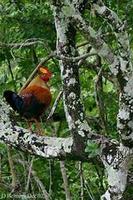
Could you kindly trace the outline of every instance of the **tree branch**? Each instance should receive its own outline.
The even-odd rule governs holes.
[[[0,114],[1,112],[0,121],[0,141],[4,141],[3,142],[11,145],[12,146],[19,148],[24,151],[28,151],[29,153],[41,156],[47,158],[65,158],[67,154],[71,157],[72,155],[72,146],[73,142],[72,138],[64,138],[44,137],[39,137],[35,134],[31,133],[29,130],[22,128],[19,127],[13,124],[9,117],[10,111],[9,106],[3,102],[1,100],[0,105]]]
[[[97,106],[99,110],[100,119],[103,130],[103,134],[105,134],[105,136],[108,132],[107,123],[107,119],[106,108],[103,96],[103,87],[102,72],[103,69],[102,66],[97,75],[97,77],[95,81],[95,98]],[[101,65],[101,62],[98,64]]]
[[[124,65],[125,67],[124,69],[121,67],[121,70],[124,76],[128,74],[132,68],[131,57],[130,49],[129,38],[128,34],[126,30],[125,22],[122,22],[118,16],[115,12],[111,10],[106,6],[104,4],[102,1],[103,0],[98,0],[96,4],[93,5],[94,8],[98,14],[99,15],[107,21],[109,21],[107,22],[113,26],[111,27],[115,29],[115,34],[117,38],[118,42],[120,58],[120,64],[121,66]],[[123,61],[124,63],[124,64],[122,63]]]
[[[123,193],[125,190],[127,183],[128,168],[128,164],[130,159],[130,153],[132,154],[133,152],[131,151],[127,148],[122,145],[121,144],[115,153],[114,155],[113,153],[113,146],[108,148],[108,159],[103,156],[103,163],[107,172],[108,182],[108,188],[104,195],[102,195],[101,200],[117,200],[122,198]]]
[[[119,73],[118,79],[121,90],[120,98],[119,99],[119,103],[120,107],[119,110],[117,123],[118,131],[122,138],[124,144],[127,145],[132,148],[133,144],[133,125],[131,125],[133,120],[133,111],[131,108],[133,105],[133,96],[130,91],[133,90],[131,86],[133,83],[132,66],[130,52],[129,37],[127,32],[126,31],[124,23],[120,20],[116,13],[105,6],[103,2],[100,0],[96,2],[98,3],[93,5],[98,14],[108,21],[115,28],[116,32],[116,36],[118,40],[120,58],[120,67],[121,73]]]
[[[97,0],[96,3],[93,4],[93,9],[95,9],[95,10],[98,14],[104,18],[114,27],[117,32],[118,32],[125,29],[125,24],[123,23],[122,22],[119,18],[117,14],[106,6],[104,4],[102,1],[103,0]]]
[[[63,92],[61,89],[55,101],[49,114],[47,118],[48,121],[53,115],[56,109],[61,98],[62,98]]]
[[[36,44],[43,44],[44,46],[44,42],[40,41],[30,41],[32,42],[20,43],[8,43],[10,44],[2,43],[0,41],[0,48],[3,48],[1,49],[6,48],[17,48],[28,47],[32,46]]]
[[[66,200],[71,200],[71,198],[72,200],[71,195],[68,182],[67,174],[65,165],[65,161],[60,161],[60,167],[63,180],[65,192],[66,198]]]
[[[22,87],[19,92],[19,94],[20,94],[22,90],[26,87],[27,87],[27,86],[33,78],[37,72],[40,66],[44,65],[46,62],[52,58],[54,58],[52,57],[56,54],[53,52],[52,52],[45,58],[43,58],[37,66],[29,77],[26,82]]]
[[[8,144],[23,151],[29,152],[31,154],[37,155],[46,158],[70,159],[75,160],[85,160],[85,161],[89,159],[88,154],[85,154],[85,152],[80,152],[79,154],[79,149],[74,149],[74,141],[71,137],[65,138],[49,137],[39,136],[32,132],[16,125],[14,123],[11,119],[10,121],[10,116],[11,112],[10,107],[1,100],[0,101],[0,114],[1,112],[0,119],[0,141],[4,143]],[[104,136],[95,134],[92,130],[90,133],[88,129],[87,139],[95,142],[100,145],[101,149],[105,148],[105,145],[112,143],[105,137]]]
[[[129,61],[125,60],[125,58],[122,54],[119,56],[114,55],[113,51],[109,48],[109,47],[103,40],[100,36],[96,34],[95,30],[85,22],[85,21],[80,14],[78,10],[75,9],[73,4],[71,2],[70,4],[71,10],[73,13],[71,17],[72,18],[71,20],[75,25],[84,35],[90,42],[90,43],[95,50],[96,50],[97,54],[107,60],[107,61],[110,65],[110,70],[115,77],[116,75],[122,89],[123,85],[122,86],[123,81],[121,80],[125,80],[123,74],[125,72],[128,67],[129,63]],[[123,73],[121,73],[122,71]]]
[[[126,41],[127,42],[126,46],[124,50],[125,53],[123,55],[123,50],[120,54],[120,56],[117,55],[117,56],[113,54],[111,50],[108,46],[100,37],[96,35],[96,33],[92,27],[88,26],[84,19],[83,19],[78,11],[74,8],[73,4],[70,4],[73,11],[73,13],[72,18],[73,18],[76,25],[84,34],[87,39],[90,40],[91,45],[93,46],[98,54],[107,60],[110,65],[110,68],[112,72],[112,74],[116,76],[119,84],[120,91],[120,95],[119,104],[120,106],[117,123],[118,131],[122,138],[124,144],[132,148],[133,144],[133,127],[132,123],[133,119],[133,110],[130,108],[133,107],[133,96],[131,92],[133,89],[132,87],[133,83],[132,66],[128,55],[127,57],[123,56],[128,54],[127,53],[129,49],[129,45],[128,41],[127,40],[123,40],[123,46],[122,50],[124,47],[124,41]]]
[[[85,54],[75,57],[69,57],[61,55],[62,56],[56,56],[56,58],[58,58],[60,60],[64,60],[68,61],[77,62],[83,59],[85,60],[87,58],[92,56],[96,56],[98,54],[94,53],[89,53],[91,52]]]

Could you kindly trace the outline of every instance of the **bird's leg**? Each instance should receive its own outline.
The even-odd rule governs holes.
[[[44,135],[44,133],[41,126],[40,122],[36,119],[34,117],[33,121],[34,120],[38,134],[39,135]]]

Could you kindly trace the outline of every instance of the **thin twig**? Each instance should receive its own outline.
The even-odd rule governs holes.
[[[49,114],[47,118],[48,121],[53,115],[56,109],[59,102],[62,97],[63,93],[62,89],[61,89],[55,101]]]
[[[12,180],[11,187],[12,185],[12,191],[14,191],[17,185],[17,181],[16,174],[14,169],[14,165],[11,153],[11,149],[7,144],[7,148],[8,160],[10,168],[10,169]]]
[[[83,59],[85,59],[92,56],[96,56],[98,54],[94,53],[89,53],[91,52],[84,54],[76,57],[72,57],[60,56],[56,55],[55,57],[60,60],[65,60],[75,62],[77,62]]]
[[[23,171],[23,175],[24,181],[23,180],[24,184],[25,186],[27,182],[27,168],[25,164],[25,155],[24,157],[23,152],[19,151],[20,156],[22,160]]]
[[[30,183],[31,175],[32,168],[34,159],[34,157],[32,157],[30,163],[31,164],[27,167],[29,168],[28,174],[27,183],[25,189],[26,192],[28,192]]]
[[[27,86],[33,78],[38,70],[40,66],[42,66],[44,64],[54,56],[54,52],[51,53],[45,58],[40,61],[40,62],[37,66],[29,77],[24,85],[23,85],[18,94],[20,94],[23,89],[27,87]]]
[[[69,186],[67,175],[65,165],[65,161],[60,161],[60,167],[63,180],[64,184],[65,194],[66,196],[66,200],[71,200],[72,199],[71,196]]]
[[[2,155],[0,153],[0,183],[2,183]]]
[[[40,188],[44,197],[45,200],[51,200],[51,198],[47,191],[46,190],[44,185],[37,175],[36,172],[36,170],[35,172],[32,168],[31,170],[31,174],[33,177],[35,181]],[[25,161],[23,161],[19,159],[20,160],[16,160],[16,162],[18,162],[23,165],[24,163],[28,168],[28,163]],[[42,198],[41,195],[40,198]]]
[[[54,160],[50,159],[49,162],[49,188],[48,192],[49,190],[49,195],[52,196],[52,189],[53,183],[53,179],[52,174],[53,176],[53,170]]]
[[[12,80],[14,88],[15,92],[16,90],[16,86],[14,77],[11,65],[10,59],[9,59],[7,55],[7,59],[9,71],[11,75]]]
[[[65,165],[65,161],[60,161],[60,168],[62,176],[63,182],[66,198],[66,200],[72,200],[72,199],[69,187],[68,179]],[[60,131],[60,127],[61,123],[60,121],[58,129],[56,131],[56,136],[61,136],[59,135]],[[60,92],[61,94],[61,91]]]
[[[33,42],[19,43],[10,43],[8,44],[4,43],[0,43],[0,48],[5,48],[3,47],[8,48],[14,48],[12,49],[17,48],[28,47],[33,45],[36,44],[43,44],[44,46],[44,42],[40,41],[31,41]]]
[[[47,191],[46,190],[45,186],[44,185],[41,180],[40,180],[36,174],[37,173],[33,170],[31,171],[34,179],[40,188],[45,199],[46,200],[51,200],[51,198]]]
[[[63,59],[70,61],[70,60],[74,62],[76,62],[80,60],[85,59],[88,57],[98,55],[95,53],[87,53],[83,55],[75,57],[70,57],[60,56],[56,54],[56,51],[53,52],[52,52],[45,58],[43,58],[31,74],[24,85],[22,87],[18,93],[19,95],[23,89],[27,87],[27,86],[33,78],[38,70],[40,66],[44,65],[47,61],[54,57],[55,57],[60,60],[64,60]]]
[[[81,189],[81,199],[83,199],[84,192],[84,188],[85,188],[88,194],[90,199],[93,200],[95,200],[94,196],[89,185],[88,184],[87,180],[85,179],[84,172],[82,168],[82,163],[81,162],[77,163],[79,164],[78,167],[79,165],[78,170],[78,176],[80,176],[80,180],[82,188]]]
[[[103,100],[103,90],[102,75],[102,71],[103,69],[102,66],[98,73],[97,78],[95,82],[95,95],[96,103],[99,109],[99,113],[100,115],[102,127],[104,130],[104,134],[107,134],[108,131],[107,126],[107,117],[106,113],[105,104]]]
[[[78,48],[79,48],[86,45],[90,44],[91,43],[87,41],[85,42],[80,44],[75,47]]]
[[[80,199],[83,200],[84,200],[84,185],[83,172],[83,168],[82,163],[83,162],[79,161],[79,165],[80,179]]]
[[[41,44],[43,44],[44,46],[45,43],[43,39],[39,38],[30,38],[24,41],[25,42],[17,43],[4,43],[0,42],[0,48],[5,48],[3,47],[8,48],[13,48],[11,49],[17,48],[28,47],[38,43]]]
[[[86,180],[84,180],[86,190],[91,200],[95,200],[95,199],[88,184]]]

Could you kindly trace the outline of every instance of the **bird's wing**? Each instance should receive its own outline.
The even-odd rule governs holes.
[[[23,99],[19,95],[14,92],[8,90],[4,92],[4,96],[6,100],[9,104],[15,111],[20,112],[20,110],[22,110],[24,103]]]

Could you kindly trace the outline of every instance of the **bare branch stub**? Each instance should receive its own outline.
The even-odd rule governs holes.
[[[56,99],[50,112],[47,118],[48,121],[53,115],[56,109],[61,98],[62,98],[63,92],[61,89]]]

